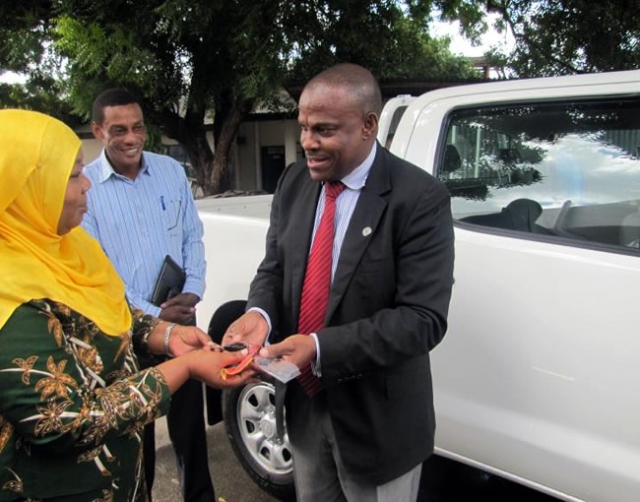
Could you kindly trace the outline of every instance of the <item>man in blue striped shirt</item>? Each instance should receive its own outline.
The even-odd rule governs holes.
[[[169,157],[144,151],[146,132],[142,110],[135,97],[123,89],[110,89],[101,94],[94,102],[92,132],[104,147],[100,157],[86,166],[84,172],[93,185],[88,197],[88,209],[82,226],[99,241],[125,283],[127,297],[132,305],[152,315],[174,323],[195,324],[195,307],[204,294],[206,264],[204,256],[203,229],[184,170],[178,163]],[[184,500],[190,502],[215,502],[215,495],[208,467],[202,384],[192,379],[173,395],[167,421],[169,433],[176,455]],[[149,302],[166,255],[170,255],[186,272],[186,280],[182,292],[158,306]],[[154,479],[155,456],[154,428],[152,423],[145,429],[145,471],[149,496]]]

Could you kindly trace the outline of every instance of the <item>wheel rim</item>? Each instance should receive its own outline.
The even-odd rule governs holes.
[[[268,474],[274,476],[289,475],[293,469],[291,452],[286,431],[282,439],[277,438],[275,411],[275,394],[273,386],[267,383],[249,384],[242,389],[237,404],[237,421],[241,437],[244,445],[251,458]]]

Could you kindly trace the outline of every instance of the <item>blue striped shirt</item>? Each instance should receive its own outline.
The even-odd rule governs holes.
[[[99,241],[126,285],[126,295],[133,305],[154,316],[158,316],[162,310],[149,302],[164,259],[167,254],[183,267],[187,278],[182,293],[192,293],[202,299],[204,294],[206,265],[203,240],[203,225],[197,213],[190,188],[183,168],[170,157],[144,151],[142,159],[142,166],[137,177],[132,180],[115,172],[103,151],[100,157],[84,167],[84,174],[90,179],[92,186],[88,193],[88,211],[84,217],[82,226]]]
[[[334,239],[332,253],[332,273],[331,280],[333,281],[345,235],[356,205],[371,169],[376,153],[378,144],[374,143],[372,150],[364,162],[340,180],[347,188],[336,198],[336,209],[334,225]],[[312,243],[324,211],[325,201],[325,188],[323,184],[317,207],[312,239]],[[312,364],[312,372],[319,377],[322,377],[320,346],[316,333],[310,333],[315,343],[317,352],[316,359]]]
[[[350,173],[340,180],[347,187],[336,200],[336,205],[334,238],[332,254],[332,281],[334,276],[338,262],[341,248],[345,237],[347,228],[358,200],[367,178],[376,155],[376,144],[374,143],[372,150],[364,162]],[[315,239],[315,235],[324,211],[325,201],[325,189],[323,185],[317,206],[312,239]]]

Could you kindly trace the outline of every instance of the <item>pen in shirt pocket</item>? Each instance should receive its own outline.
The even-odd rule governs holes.
[[[160,200],[163,212],[164,211],[166,211],[166,207],[165,203],[164,196],[160,196]]]

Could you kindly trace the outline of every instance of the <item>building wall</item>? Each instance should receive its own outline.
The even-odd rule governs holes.
[[[246,122],[241,125],[236,139],[237,149],[237,159],[234,164],[236,185],[234,188],[240,190],[263,190],[262,169],[263,160],[261,155],[263,147],[283,147],[285,152],[285,166],[303,157],[299,144],[299,127],[296,120],[289,120],[257,121]]]
[[[91,125],[87,124],[74,129],[81,140],[85,164],[89,163],[99,156],[102,150],[102,144],[93,137],[90,126]]]
[[[256,167],[257,156],[256,149],[256,144],[259,144],[259,130],[255,127],[255,123],[249,123],[245,122],[240,127],[236,138],[236,142],[238,155],[234,165],[236,186],[234,187],[239,190],[259,190],[258,171]]]
[[[98,141],[94,139],[82,139],[82,148],[84,156],[85,165],[97,158],[100,154],[102,150],[102,144]]]

